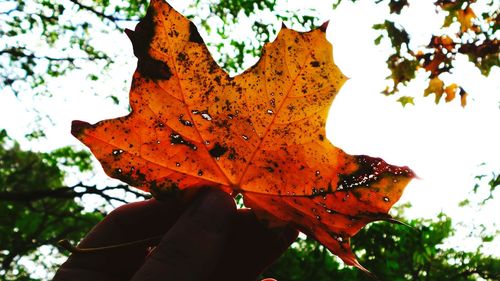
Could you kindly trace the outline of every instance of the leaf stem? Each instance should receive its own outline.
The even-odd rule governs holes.
[[[156,235],[158,236],[149,237],[144,239],[127,242],[113,245],[98,247],[83,248],[76,246],[72,245],[70,241],[67,239],[63,239],[58,242],[58,246],[62,247],[63,248],[72,253],[90,253],[97,252],[114,249],[126,247],[156,240],[159,240],[164,235]]]

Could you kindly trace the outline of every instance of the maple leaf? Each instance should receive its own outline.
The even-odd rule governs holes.
[[[461,26],[461,32],[467,32],[469,29],[475,32],[479,32],[480,31],[478,26],[475,26],[473,22],[477,17],[474,12],[470,6],[467,6],[464,10],[460,9],[457,13],[457,19]]]
[[[146,16],[133,31],[127,31],[138,59],[137,69],[134,74],[130,94],[131,113],[123,117],[102,121],[94,125],[79,121],[73,121],[72,133],[92,150],[107,174],[145,191],[161,194],[205,186],[219,188],[227,192],[243,194],[245,205],[253,209],[260,218],[275,224],[290,224],[315,238],[346,262],[366,271],[357,261],[350,249],[349,239],[368,223],[377,220],[391,220],[387,212],[400,197],[405,186],[414,175],[408,167],[398,167],[387,164],[382,159],[365,156],[352,156],[335,147],[326,139],[325,124],[330,104],[346,78],[333,62],[332,48],[325,36],[326,24],[310,32],[301,33],[283,27],[274,42],[264,45],[259,62],[241,75],[231,77],[217,65],[212,58],[195,26],[166,3],[159,0],[152,0]]]
[[[448,102],[452,101],[455,98],[458,87],[458,85],[454,83],[445,88],[444,91],[446,94],[445,101]]]
[[[414,103],[414,98],[409,96],[404,96],[400,97],[397,101],[400,102],[403,107],[404,107],[408,104],[416,105]]]
[[[444,92],[444,82],[440,79],[437,77],[435,77],[431,79],[430,78],[428,86],[424,91],[424,95],[425,97],[430,95],[434,93],[435,95],[435,103],[438,104]]]

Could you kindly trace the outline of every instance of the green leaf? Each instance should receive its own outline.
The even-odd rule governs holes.
[[[400,97],[397,101],[398,103],[399,101],[404,108],[407,104],[415,105],[414,102],[414,97],[407,96],[404,96]]]

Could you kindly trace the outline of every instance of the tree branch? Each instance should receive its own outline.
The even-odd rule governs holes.
[[[82,60],[86,60],[87,58],[80,57],[74,58],[76,57],[59,57],[41,56],[37,56],[32,53],[31,54],[23,51],[24,48],[17,48],[13,47],[6,49],[0,50],[0,55],[7,54],[8,54],[15,57],[24,57],[30,59],[38,59],[38,60],[42,59],[50,61],[67,61],[71,64],[74,64],[74,61],[79,59]],[[98,58],[97,56],[97,59],[105,59],[103,58]]]
[[[109,15],[97,10],[94,8],[90,6],[85,5],[81,3],[77,0],[70,0],[70,2],[74,3],[78,8],[91,12],[98,16],[106,19],[110,21],[116,26],[118,27],[117,23],[115,22],[122,21],[130,21],[137,20],[139,19],[122,18]]]
[[[93,194],[98,195],[109,202],[110,201],[118,201],[124,203],[129,203],[122,198],[117,197],[106,194],[106,191],[115,190],[123,190],[126,192],[133,194],[138,197],[146,197],[145,195],[137,191],[131,190],[128,185],[124,185],[110,186],[100,189],[95,185],[87,185],[80,183],[73,186],[66,186],[53,189],[12,192],[0,192],[0,201],[8,201],[27,202],[45,199],[48,198],[56,198],[65,199],[80,198],[87,194]],[[79,187],[83,188],[86,190],[78,192],[73,189]]]

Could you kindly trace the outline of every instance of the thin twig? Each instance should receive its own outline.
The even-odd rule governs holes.
[[[72,253],[90,253],[114,249],[131,246],[161,239],[164,235],[158,235],[151,237],[147,238],[128,242],[112,245],[100,247],[98,247],[82,248],[77,246],[72,245],[70,241],[66,239],[60,240],[58,243],[59,246],[71,252]]]

